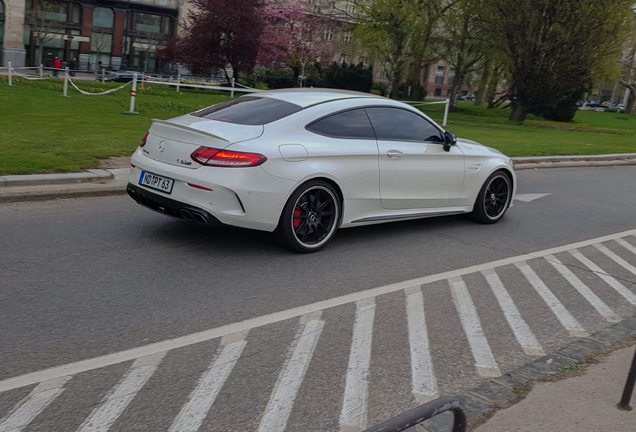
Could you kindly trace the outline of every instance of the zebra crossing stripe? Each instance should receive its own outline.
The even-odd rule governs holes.
[[[486,377],[496,377],[502,375],[484,333],[475,307],[469,292],[465,283],[460,277],[449,279],[454,301],[463,327],[476,362],[476,367],[480,375]]]
[[[617,238],[619,239],[615,239],[616,242],[634,254],[636,254],[636,247],[634,247],[634,246],[623,239],[621,238]]]
[[[636,267],[635,267],[617,255],[606,247],[601,244],[595,244],[594,246],[602,253],[627,270],[636,276]]]
[[[370,362],[373,326],[376,305],[374,298],[356,302],[356,314],[349,361],[346,379],[344,398],[339,422],[341,430],[355,428],[361,429],[365,428],[367,407],[368,373]]]
[[[95,409],[78,430],[80,432],[105,432],[109,429],[148,380],[154,373],[165,354],[165,352],[150,356],[139,358],[134,362],[125,378],[118,385],[114,387],[110,395],[106,397],[100,407]]]
[[[436,397],[438,392],[430,353],[426,322],[425,318],[424,299],[420,287],[412,292],[406,294],[406,306],[411,358],[412,382],[412,392],[416,398],[432,398]]]
[[[600,278],[613,288],[621,295],[633,305],[636,305],[636,294],[635,294],[607,273],[601,268],[590,260],[577,250],[573,248],[570,252],[573,256],[587,267]]]
[[[241,340],[229,342],[230,337],[226,337],[222,340],[218,356],[209,369],[202,377],[198,385],[191,395],[190,399],[184,406],[170,429],[170,432],[195,432],[199,429],[221,389],[241,355],[245,347],[247,332],[243,332],[237,336]]]
[[[18,406],[10,416],[0,423],[0,432],[20,432],[30,423],[56,398],[64,391],[63,386],[71,377],[63,377],[40,383]]]
[[[525,261],[520,263],[515,264],[545,302],[563,326],[569,332],[571,336],[580,337],[589,336],[579,323],[538,276],[531,267],[529,267]]]
[[[482,271],[496,298],[512,331],[523,350],[528,355],[543,356],[545,353],[538,341],[525,321],[521,316],[514,302],[498,276],[494,269]]]
[[[566,245],[551,248],[529,254],[523,254],[485,263],[372,288],[265,315],[260,316],[182,336],[74,362],[39,370],[0,380],[0,392],[6,391],[62,377],[69,376],[136,359],[141,357],[188,346],[222,337],[248,329],[252,329],[292,319],[338,306],[423,285],[490,269],[514,264],[523,261],[566,252],[572,249],[590,246],[596,243],[619,239],[636,234],[634,229]],[[636,297],[631,302],[636,305]]]
[[[554,256],[549,255],[544,258],[575,288],[598,312],[602,316],[609,322],[617,322],[621,320],[615,312],[593,292],[566,266]]]
[[[301,335],[292,347],[289,360],[282,370],[276,387],[272,393],[259,428],[258,432],[284,432],[296,396],[304,377],[324,325],[324,321],[316,318],[308,321],[305,325]],[[321,314],[311,314],[319,317]]]

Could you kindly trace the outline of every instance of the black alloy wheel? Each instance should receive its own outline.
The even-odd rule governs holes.
[[[484,223],[491,224],[496,222],[501,219],[509,207],[512,193],[511,181],[509,175],[502,171],[497,171],[488,178],[482,187],[475,203],[474,209],[471,214],[475,220]]]
[[[340,202],[337,195],[329,184],[319,181],[311,181],[300,187],[290,198],[284,208],[275,234],[276,240],[285,247],[298,252],[311,252],[319,250],[334,236],[340,216]]]

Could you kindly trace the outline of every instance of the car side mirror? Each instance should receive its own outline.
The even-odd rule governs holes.
[[[444,151],[448,152],[449,151],[450,151],[451,146],[455,145],[457,143],[457,139],[455,135],[451,132],[447,131],[445,131],[444,135],[445,141],[443,147]]]

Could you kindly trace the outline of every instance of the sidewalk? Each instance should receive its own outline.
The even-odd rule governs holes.
[[[125,194],[129,171],[129,159],[124,156],[103,161],[104,169],[91,169],[78,173],[41,174],[0,176],[0,202],[11,202],[81,197]],[[636,153],[624,154],[531,157],[514,157],[516,170],[576,167],[603,166],[636,165]],[[116,164],[108,164],[112,160],[116,160]]]
[[[536,384],[526,398],[512,407],[499,411],[485,424],[477,428],[474,432],[531,432],[550,431],[569,432],[632,431],[636,430],[636,394],[632,398],[631,405],[635,409],[630,411],[620,410],[616,406],[620,399],[635,351],[634,347],[621,349],[609,355],[602,363],[591,365],[584,374],[571,378],[567,378],[561,381]]]

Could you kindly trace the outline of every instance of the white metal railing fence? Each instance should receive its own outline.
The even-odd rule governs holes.
[[[29,76],[19,73],[12,66],[10,61],[7,67],[0,67],[0,70],[4,69],[8,69],[8,85],[12,86],[12,79],[14,74],[28,80],[37,80],[49,78],[44,76],[44,70],[50,70],[64,73],[63,97],[68,97],[68,83],[70,82],[72,87],[84,95],[97,96],[108,94],[120,90],[124,88],[132,83],[130,109],[124,113],[131,114],[138,114],[134,110],[135,106],[136,90],[139,75],[141,75],[142,85],[153,84],[171,86],[175,86],[178,93],[182,87],[198,89],[229,91],[232,98],[235,92],[246,93],[254,93],[262,91],[237,83],[233,77],[231,80],[230,87],[213,85],[183,83],[179,73],[176,81],[168,81],[161,77],[149,75],[142,73],[133,72],[133,80],[118,87],[97,93],[84,91],[77,86],[70,77],[71,70],[67,67],[64,69],[46,68],[41,65],[38,67],[20,67],[19,70],[37,70],[39,76]],[[442,126],[446,128],[450,104],[450,99],[439,101],[427,102],[401,101],[413,106],[441,104],[445,104]],[[117,74],[103,69],[102,70],[102,84],[105,80],[106,74]],[[147,79],[149,76],[152,80]]]
[[[402,102],[410,104],[412,106],[428,105],[441,104],[445,104],[444,114],[442,127],[446,127],[450,104],[450,99],[446,99],[446,100],[431,102],[420,102],[406,101],[402,101]]]
[[[181,83],[179,78],[176,82],[171,82],[148,80],[144,80],[142,84],[153,84],[173,86],[177,87],[177,92],[182,87],[201,89],[229,91],[231,92],[231,97],[233,97],[235,92],[252,93],[259,92],[262,90],[247,88],[238,88],[234,87],[235,83],[234,79],[232,79],[231,87],[194,84]],[[136,90],[138,79],[138,73],[134,73],[133,76],[131,96],[130,107],[129,111],[124,112],[127,114],[138,114],[134,110],[135,106]]]

